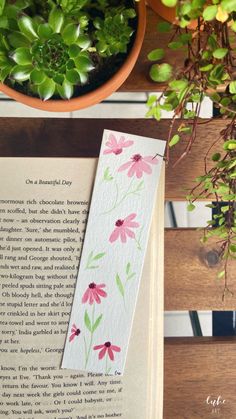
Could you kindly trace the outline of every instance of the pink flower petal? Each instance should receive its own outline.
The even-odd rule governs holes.
[[[111,133],[109,136],[108,141],[110,145],[109,146],[111,145],[113,148],[113,146],[117,146],[118,144],[116,137],[115,138],[114,134]],[[108,145],[107,142],[106,144]]]
[[[92,291],[91,290],[90,288],[89,291],[89,295],[90,293],[89,300],[89,304],[92,305],[94,301],[94,296]]]
[[[97,294],[103,297],[106,297],[107,295],[107,293],[101,289],[100,290],[97,286],[96,289]]]
[[[115,228],[110,237],[109,240],[111,243],[117,240],[119,236],[120,232],[119,228]]]
[[[75,323],[72,325],[71,332],[75,330],[76,331],[77,330],[77,326],[75,325]],[[73,329],[75,329],[73,330]]]
[[[112,347],[108,347],[108,353],[110,360],[114,361],[112,360],[114,360],[114,355],[111,348]]]
[[[100,344],[102,345],[97,345],[93,347],[94,350],[98,350],[103,348],[104,346],[104,344]]]
[[[114,151],[111,149],[108,149],[104,150],[103,154],[105,155],[106,154],[110,154]]]
[[[133,145],[134,142],[130,140],[126,141],[125,141],[122,146],[123,147],[128,147],[132,145]]]
[[[121,348],[115,345],[111,345],[110,348],[113,350],[111,351],[120,352],[121,350]]]
[[[139,223],[131,221],[128,223],[124,223],[124,225],[123,223],[124,227],[128,227],[133,228],[139,227]]]
[[[152,173],[152,170],[150,166],[144,161],[143,161],[141,166],[140,164],[140,169],[144,171],[145,173],[150,174]]]
[[[128,176],[131,177],[136,173],[138,162],[134,162],[134,164],[133,162],[128,172]]]
[[[133,213],[128,216],[124,218],[124,221],[123,226],[124,224],[125,223],[126,223],[134,219],[137,215],[136,213]]]
[[[103,357],[104,357],[107,350],[107,347],[105,346],[103,346],[103,348],[99,353],[99,360],[103,359]]]
[[[82,298],[82,303],[86,303],[88,301],[90,294],[90,289],[88,288],[85,292]]]
[[[95,287],[92,291],[93,297],[95,301],[99,304],[101,303],[101,300],[97,292],[96,288]]]
[[[74,334],[72,334],[69,338],[69,342],[72,342],[76,335]]]
[[[120,232],[121,241],[122,243],[126,243],[127,239],[126,238],[126,229],[121,229]]]
[[[133,163],[134,162],[130,161],[125,163],[119,167],[118,172],[124,171],[125,170],[129,168]]]
[[[131,238],[135,238],[135,233],[127,228],[125,230],[125,234]]]
[[[103,283],[101,284],[96,285],[96,288],[102,288],[106,287],[106,284]]]

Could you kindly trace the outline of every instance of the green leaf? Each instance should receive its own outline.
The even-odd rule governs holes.
[[[236,11],[236,1],[234,0],[223,0],[221,3],[221,8],[225,11],[229,13],[234,12]]]
[[[162,63],[164,64],[155,64],[151,66],[150,72],[150,76],[153,81],[160,82],[165,82],[169,80],[171,78],[172,74],[172,66],[166,63]]]
[[[193,203],[189,203],[187,206],[187,210],[190,212],[194,210],[195,209],[195,205]]]
[[[1,0],[0,3],[0,15],[2,15],[5,5],[6,1],[5,0]]]
[[[66,80],[64,80],[62,84],[63,85],[57,85],[57,89],[60,95],[63,99],[65,99],[69,100],[73,95],[74,91],[73,84]]]
[[[45,80],[46,76],[42,71],[35,69],[31,72],[30,77],[30,79],[33,84],[40,84]]]
[[[48,21],[54,33],[60,33],[61,30],[64,22],[64,17],[63,13],[61,9],[57,7],[56,7],[52,9],[49,15],[49,19]]]
[[[170,42],[168,45],[169,48],[175,50],[183,47],[183,43],[179,41],[172,41],[174,42]]]
[[[52,35],[53,31],[51,27],[48,23],[43,23],[45,24],[40,24],[38,27],[38,33],[39,37],[46,40],[47,39]]]
[[[147,106],[150,107],[156,102],[157,98],[157,96],[155,95],[150,95],[147,102]]]
[[[170,7],[171,8],[176,6],[177,2],[177,0],[161,0],[161,1],[166,7]]]
[[[161,60],[164,56],[164,50],[160,48],[156,49],[155,49],[151,51],[148,55],[149,56],[147,56],[150,61],[156,61]]]
[[[13,55],[12,56],[12,57],[17,64],[22,65],[27,65],[32,63],[32,57],[29,48],[24,47],[20,47],[15,50]]]
[[[92,328],[91,321],[87,312],[87,311],[86,309],[84,316],[84,322],[87,328],[90,332],[92,332]]]
[[[72,23],[69,23],[64,29],[62,33],[62,36],[64,41],[67,45],[71,45],[75,43],[76,43],[77,40],[79,35],[79,26]]]
[[[236,140],[232,140],[234,139],[230,140],[229,140],[225,142],[223,146],[224,150],[235,150],[236,148]]]
[[[14,67],[11,73],[11,75],[15,80],[20,82],[28,80],[30,77],[31,72],[33,68],[32,66],[22,66],[18,65]]]
[[[10,44],[13,48],[24,47],[26,47],[30,45],[30,41],[21,33],[17,31],[10,33],[7,38]]]
[[[74,44],[73,44],[69,46],[69,54],[70,58],[75,58],[80,54],[81,50],[81,49],[78,45]]]
[[[76,84],[80,82],[80,76],[77,70],[73,69],[66,71],[66,77],[67,81],[71,83],[72,84]]]
[[[236,245],[235,244],[231,244],[230,247],[230,251],[234,253],[236,252]]]
[[[47,77],[46,78],[40,85],[39,84],[38,91],[40,98],[44,100],[45,101],[52,97],[55,91],[55,82]]]
[[[103,315],[102,313],[96,320],[92,327],[91,333],[92,331],[92,333],[96,330],[100,323],[102,319]]]
[[[118,274],[116,276],[116,283],[119,291],[122,296],[123,298],[124,296],[124,288],[121,280]]]
[[[188,81],[186,80],[174,80],[169,83],[170,88],[177,91],[185,89],[188,84]]]
[[[84,50],[88,48],[91,44],[91,42],[90,38],[86,35],[82,35],[78,36],[77,42],[78,46]]]
[[[227,54],[228,53],[228,49],[226,48],[217,48],[213,53],[214,58],[220,59],[224,58]]]
[[[229,86],[229,90],[231,94],[236,94],[236,81],[231,81],[233,82],[230,82]]]
[[[180,140],[180,136],[177,134],[175,134],[172,138],[169,143],[169,147],[171,147],[177,144]]]
[[[222,271],[217,274],[217,276],[220,280],[223,276],[224,278],[225,272],[225,270]]]
[[[91,61],[88,56],[80,55],[78,57],[74,58],[75,65],[79,72],[86,73],[94,69],[94,67]]]
[[[221,157],[221,154],[220,153],[216,153],[212,155],[212,161],[219,161]]]
[[[205,72],[212,70],[213,66],[212,64],[208,64],[204,66],[202,66],[200,67],[200,71]]]
[[[18,23],[19,28],[23,35],[25,35],[28,40],[32,41],[38,38],[38,35],[35,28],[34,24],[32,20],[29,16],[24,15],[19,18]]]
[[[223,214],[225,214],[229,209],[229,205],[224,205],[226,206],[222,206],[220,209]]]
[[[172,24],[168,22],[162,21],[164,22],[159,22],[157,26],[157,30],[161,33],[166,33],[170,32],[171,28],[172,28]]]
[[[205,21],[210,21],[214,19],[217,13],[218,9],[219,8],[215,5],[211,5],[213,6],[208,6],[204,9],[203,13],[203,17]]]

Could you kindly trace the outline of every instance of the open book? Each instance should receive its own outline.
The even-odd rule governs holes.
[[[0,158],[0,359],[1,378],[0,401],[0,418],[7,417],[11,419],[90,419],[112,418],[133,419],[161,419],[163,399],[163,231],[164,177],[162,173],[158,191],[157,203],[154,215],[132,332],[124,376],[113,376],[69,370],[64,370],[60,368],[71,308],[90,199],[97,161],[96,159],[40,158]]]

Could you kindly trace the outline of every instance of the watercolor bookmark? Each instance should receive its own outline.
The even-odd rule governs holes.
[[[82,370],[98,373],[113,374],[123,374],[134,313],[147,244],[152,215],[165,147],[164,141],[113,131],[105,130],[102,142],[84,242],[72,309],[62,364],[62,368]]]

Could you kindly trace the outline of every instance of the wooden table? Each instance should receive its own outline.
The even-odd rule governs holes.
[[[228,419],[236,419],[236,397],[235,392],[236,366],[236,353],[235,338],[210,338],[166,338],[165,343],[165,374],[164,419],[187,419],[200,418],[207,419],[217,417]],[[157,138],[165,139],[169,123],[168,119],[158,123],[152,120],[132,119],[105,119],[91,120],[89,124],[83,119],[29,119],[1,118],[0,123],[0,156],[97,156],[104,127],[115,130]],[[218,244],[213,240],[205,248],[200,242],[200,232],[194,229],[167,229],[165,235],[165,310],[234,310],[236,300],[236,285],[234,281],[235,263],[231,264],[229,275],[230,288],[234,292],[234,296],[222,302],[223,283],[216,281],[216,274],[220,267],[220,262],[211,263],[211,252],[218,248]],[[186,193],[183,188],[192,186],[191,180],[203,172],[203,157],[215,135],[224,125],[225,121],[213,120],[206,128],[202,124],[198,129],[197,140],[190,156],[181,162],[179,166],[173,168],[172,163],[183,150],[184,142],[173,151],[170,164],[167,168],[166,189],[166,200],[183,200]],[[132,73],[120,90],[125,91],[153,91],[163,89],[147,79],[149,64],[146,57],[149,51],[158,47],[164,47],[167,42],[167,35],[157,35],[156,29],[157,17],[150,10],[148,14],[147,32],[140,57]],[[205,400],[209,397],[217,399],[219,395],[225,402],[215,408]],[[173,52],[170,59],[175,66],[180,65],[182,56]]]

